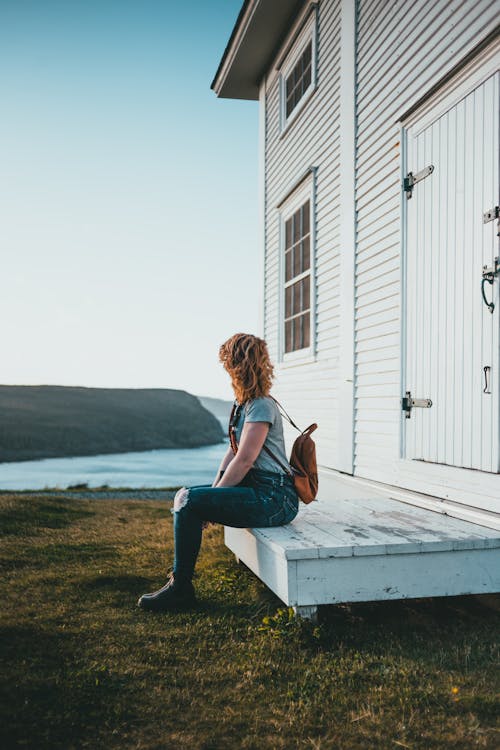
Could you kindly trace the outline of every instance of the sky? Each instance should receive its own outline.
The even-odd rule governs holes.
[[[210,87],[243,0],[193,0],[189,3],[155,0],[0,0],[0,383],[77,385],[91,387],[178,388],[199,395],[233,399],[229,378],[218,361],[218,346],[238,330],[261,335],[258,179],[258,102],[219,100]]]

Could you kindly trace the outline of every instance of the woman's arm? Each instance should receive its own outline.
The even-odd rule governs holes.
[[[217,487],[229,487],[236,486],[244,477],[253,465],[263,446],[269,430],[270,426],[268,422],[246,422],[243,427],[237,453],[228,464],[223,476],[216,484]]]
[[[224,472],[227,467],[234,457],[234,453],[230,445],[221,461],[215,478],[212,484],[212,488],[216,486],[221,477],[221,472]]]

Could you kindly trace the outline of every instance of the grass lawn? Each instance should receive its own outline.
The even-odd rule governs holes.
[[[500,597],[491,595],[336,606],[322,610],[318,626],[297,619],[245,566],[238,566],[224,545],[222,527],[206,529],[195,582],[201,605],[196,611],[174,614],[146,614],[135,606],[139,595],[163,585],[173,553],[171,504],[162,501],[65,499],[0,495],[2,589],[1,628],[2,663],[0,748],[173,748],[199,750],[267,748],[349,749],[446,748],[500,748],[498,645],[500,626]]]

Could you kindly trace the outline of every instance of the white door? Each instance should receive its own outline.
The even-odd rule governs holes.
[[[412,187],[410,178],[406,185],[406,250],[405,295],[406,313],[404,390],[410,393],[404,404],[404,454],[406,459],[499,473],[499,366],[500,274],[488,276],[482,286],[484,266],[494,271],[499,252],[498,236],[500,224],[496,217],[488,221],[485,213],[499,206],[499,75],[496,71],[444,111],[442,106],[429,110],[406,131],[406,169],[416,180]]]

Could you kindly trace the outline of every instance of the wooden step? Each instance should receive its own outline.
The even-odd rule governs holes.
[[[225,541],[230,550],[287,604],[304,616],[316,617],[318,605],[360,601],[500,592],[500,531],[376,494],[362,493],[355,498],[352,488],[347,497],[324,498],[307,506],[302,504],[295,520],[284,527],[244,529],[225,528]]]

